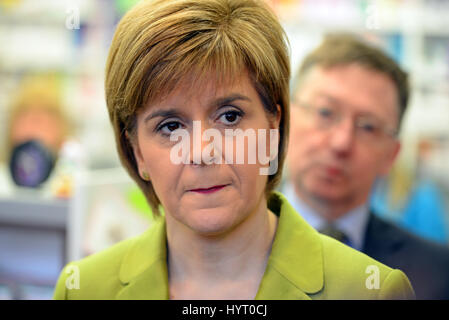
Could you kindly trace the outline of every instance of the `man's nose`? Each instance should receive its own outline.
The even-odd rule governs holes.
[[[330,145],[333,151],[339,155],[344,156],[348,155],[351,151],[355,142],[355,131],[354,124],[352,120],[348,118],[346,118],[335,124],[333,128],[329,132]]]

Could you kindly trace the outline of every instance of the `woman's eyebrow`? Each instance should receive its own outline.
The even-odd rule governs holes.
[[[231,94],[227,96],[218,98],[213,101],[211,105],[218,107],[229,104],[235,101],[236,100],[242,100],[246,101],[251,102],[251,99],[248,97],[240,94],[234,93],[236,94]]]
[[[151,120],[158,117],[162,117],[166,118],[173,117],[179,117],[181,114],[177,108],[169,108],[171,109],[157,110],[155,111],[146,116],[144,120],[144,124]],[[234,101],[238,100],[242,100],[251,102],[251,99],[249,97],[239,94],[232,94],[227,96],[218,98],[214,100],[211,104],[214,107],[220,107],[231,103]]]
[[[161,110],[157,110],[145,117],[144,121],[145,123],[155,118],[160,117],[179,117],[180,113],[177,109],[173,108],[171,109]]]

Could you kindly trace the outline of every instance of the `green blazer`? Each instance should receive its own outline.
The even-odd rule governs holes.
[[[414,292],[408,279],[402,271],[392,269],[369,257],[331,238],[321,234],[305,222],[301,216],[294,210],[282,194],[274,191],[268,203],[269,208],[279,216],[278,225],[270,256],[255,299],[414,299]],[[138,236],[121,242],[103,251],[67,265],[61,273],[54,292],[54,299],[169,299],[165,219],[163,217],[155,221],[147,231]]]

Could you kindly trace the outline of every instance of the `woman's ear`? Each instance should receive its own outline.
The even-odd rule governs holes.
[[[270,149],[271,151],[271,146],[274,141],[272,140],[273,138],[277,140],[276,145],[277,145],[275,154],[270,151],[270,161],[271,161],[273,157],[277,157],[278,153],[279,144],[281,139],[280,133],[280,123],[282,116],[282,110],[279,104],[276,104],[277,111],[275,116],[272,117],[270,121],[270,135],[269,133],[270,139]],[[273,136],[273,134],[271,131],[272,129],[276,130],[277,133]]]
[[[282,115],[282,110],[279,104],[276,104],[277,111],[275,116],[272,119],[274,120],[270,121],[270,128],[273,129],[279,129],[281,117]]]
[[[132,137],[127,130],[126,132],[125,130],[125,136],[131,146],[136,160],[139,173],[140,176],[143,180],[148,181],[150,180],[149,176],[145,168],[144,161],[139,145],[137,141],[137,137]]]

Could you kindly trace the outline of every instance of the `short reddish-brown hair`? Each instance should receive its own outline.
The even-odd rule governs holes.
[[[267,179],[266,194],[273,190],[281,178],[287,143],[289,127],[289,90],[290,68],[286,35],[275,16],[263,0],[149,0],[141,2],[127,13],[119,23],[112,42],[107,63],[105,84],[107,105],[111,122],[114,129],[119,156],[124,166],[143,191],[156,216],[160,202],[155,193],[151,183],[142,179],[139,174],[131,143],[127,137],[126,132],[131,138],[135,135],[136,123],[136,115],[143,106],[170,93],[185,76],[193,76],[200,80],[204,74],[212,72],[217,75],[217,81],[236,78],[246,69],[268,113],[277,114],[276,104],[280,106],[281,111],[278,171]]]

